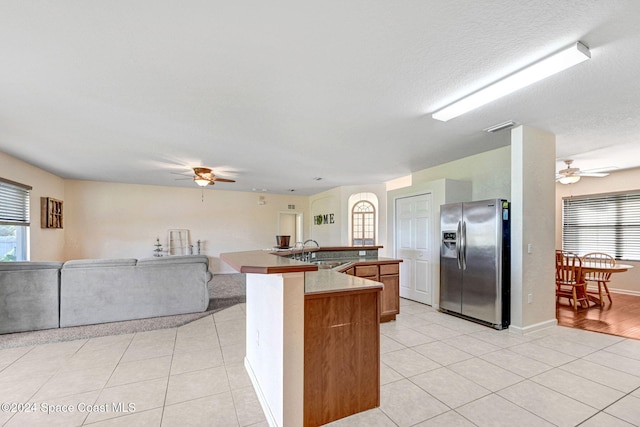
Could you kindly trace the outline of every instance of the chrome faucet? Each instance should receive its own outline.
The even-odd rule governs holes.
[[[302,256],[304,253],[304,243],[301,241],[297,241],[299,242],[295,242],[293,249],[293,258],[294,260],[298,260],[298,258],[295,252],[296,250],[301,249],[302,251]]]
[[[320,246],[317,241],[316,241],[312,239],[305,240],[302,246],[302,253],[301,255],[302,259],[300,260],[305,261],[310,261],[310,259],[306,259],[304,253],[304,249],[307,243],[311,242],[315,243],[316,247],[319,248]],[[306,256],[310,258],[310,254],[309,254]]]

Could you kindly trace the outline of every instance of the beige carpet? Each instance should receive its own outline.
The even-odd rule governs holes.
[[[246,295],[246,283],[244,274],[226,274],[222,275],[215,275],[209,283],[210,302],[206,312],[152,318],[109,323],[26,332],[0,335],[0,349],[34,345],[55,342],[104,336],[125,334],[153,330],[171,328],[180,326],[239,303],[244,303]]]

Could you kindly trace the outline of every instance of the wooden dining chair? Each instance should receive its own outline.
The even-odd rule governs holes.
[[[607,284],[610,280],[611,272],[595,271],[597,272],[585,272],[585,280],[587,285],[591,283],[597,284],[597,293],[602,307],[604,304],[604,294],[608,297],[610,304],[612,303],[612,299]],[[583,263],[588,263],[600,267],[613,267],[616,263],[615,259],[609,254],[598,252],[594,252],[584,255],[582,258]],[[596,290],[592,291],[587,288],[587,292],[596,295]]]
[[[566,251],[556,250],[556,300],[558,304],[560,298],[564,297],[573,303],[574,310],[577,311],[579,301],[582,308],[584,301],[586,309],[590,306],[586,291],[586,283],[582,271],[582,260],[577,254]]]

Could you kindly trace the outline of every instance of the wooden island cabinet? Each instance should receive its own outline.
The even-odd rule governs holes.
[[[380,322],[385,322],[395,320],[400,311],[399,302],[399,260],[388,260],[384,261],[364,261],[355,263],[355,265],[350,265],[341,271],[347,274],[383,283],[384,287],[380,297],[381,301],[380,308]]]
[[[354,291],[343,291],[305,295],[304,314],[304,427],[319,426],[379,406],[380,402],[380,384],[379,371],[380,367],[379,342],[378,298],[380,289],[371,288]]]

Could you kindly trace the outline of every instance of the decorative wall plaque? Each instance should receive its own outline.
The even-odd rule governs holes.
[[[48,197],[41,197],[41,228],[52,228],[63,229],[63,201]]]

